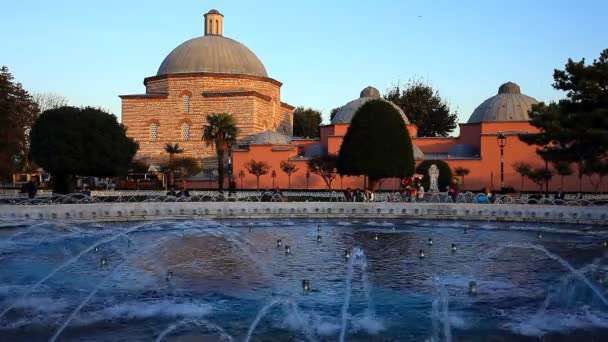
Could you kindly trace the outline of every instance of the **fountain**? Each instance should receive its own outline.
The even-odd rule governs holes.
[[[51,222],[44,226],[19,226],[4,234],[0,251],[3,269],[0,279],[0,340],[111,340],[110,332],[132,340],[207,339],[230,341],[270,340],[345,341],[390,340],[419,340],[446,341],[501,336],[513,341],[526,341],[531,334],[553,333],[568,338],[604,340],[608,335],[608,307],[605,289],[608,259],[604,245],[607,235],[599,231],[581,232],[567,226],[535,226],[495,222],[394,221],[390,222],[335,221],[324,218],[322,235],[319,221],[268,219],[251,224],[249,219],[159,221],[155,223],[106,223],[63,227]],[[255,235],[241,228],[255,226]],[[567,250],[575,245],[581,253]],[[542,240],[534,239],[542,229]],[[572,314],[568,321],[558,318]],[[470,234],[462,235],[463,225]]]

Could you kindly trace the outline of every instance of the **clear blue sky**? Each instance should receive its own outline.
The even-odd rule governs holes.
[[[562,68],[569,57],[595,59],[608,45],[608,1],[604,0],[477,0],[463,0],[289,1],[207,1],[107,0],[103,1],[17,0],[4,2],[0,7],[0,64],[8,66],[15,77],[31,92],[55,92],[67,97],[71,104],[101,106],[120,116],[120,95],[144,93],[143,78],[154,75],[165,56],[183,41],[203,34],[203,14],[214,7],[225,15],[225,36],[236,39],[254,51],[264,63],[271,77],[283,82],[282,100],[296,106],[308,106],[321,110],[326,121],[330,110],[357,97],[362,88],[371,84],[383,92],[398,81],[405,82],[412,78],[423,78],[432,84],[459,114],[460,121],[466,121],[473,109],[485,99],[495,94],[499,85],[507,81],[517,82],[525,93],[545,102],[563,96],[551,88],[553,68]]]

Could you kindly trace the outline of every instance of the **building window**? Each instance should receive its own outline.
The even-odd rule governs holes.
[[[187,113],[190,112],[191,99],[189,95],[185,95],[183,96],[182,97],[182,110]]]
[[[149,133],[150,141],[157,141],[158,137],[158,125],[155,123],[151,123],[149,129]]]
[[[186,141],[190,139],[190,135],[191,127],[189,123],[183,123],[181,127],[181,136],[183,141]]]

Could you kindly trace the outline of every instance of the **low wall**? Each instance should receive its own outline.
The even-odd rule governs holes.
[[[42,220],[110,221],[203,218],[332,218],[419,219],[470,220],[499,221],[517,221],[563,223],[594,225],[608,225],[608,207],[581,206],[573,207],[567,206],[506,204],[496,205],[457,203],[398,203],[393,202],[375,203],[314,202],[139,202],[137,203],[111,203],[32,205],[0,205],[0,219],[15,220],[19,219]]]

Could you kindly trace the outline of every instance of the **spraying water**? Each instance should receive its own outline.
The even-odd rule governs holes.
[[[32,286],[20,297],[18,301],[26,299],[32,292],[45,282],[52,277],[57,273],[66,267],[77,261],[85,254],[89,252],[99,246],[103,244],[111,242],[122,236],[126,235],[140,228],[141,228],[147,225],[143,224],[131,228],[124,232],[118,233],[110,237],[97,242],[91,245],[72,258],[62,264],[56,268]],[[15,301],[6,308],[0,313],[0,318],[1,318],[12,309],[17,301]]]
[[[249,342],[257,326],[260,322],[263,317],[268,313],[271,308],[277,305],[284,305],[290,308],[294,314],[304,333],[306,337],[309,341],[315,341],[314,335],[302,317],[299,311],[298,307],[296,303],[290,300],[286,299],[275,299],[266,305],[261,309],[256,317],[250,326],[246,337],[244,342]]]
[[[345,335],[347,326],[347,318],[350,302],[352,291],[352,280],[355,266],[358,266],[362,271],[367,267],[367,263],[364,252],[360,248],[356,247],[352,249],[352,257],[348,259],[347,269],[346,284],[345,297],[341,312],[341,327],[339,339],[340,342],[344,342]],[[369,300],[369,292],[366,291],[366,296]]]
[[[436,292],[432,304],[432,310],[431,314],[433,333],[433,342],[439,342],[440,331],[439,324],[441,323],[443,327],[443,335],[446,342],[452,342],[450,321],[449,320],[449,296],[441,278],[437,276],[434,281]]]
[[[148,246],[143,250],[133,254],[126,259],[113,270],[110,275],[106,276],[73,311],[59,329],[54,334],[49,341],[53,342],[60,336],[63,331],[69,324],[83,307],[89,302],[98,291],[100,289],[120,270],[123,265],[127,264],[137,256],[138,256],[145,252],[150,250],[159,245],[163,242],[173,237],[178,234],[171,234],[174,236],[169,236],[159,240],[152,244]]]
[[[211,331],[216,331],[219,335],[220,340],[229,342],[233,341],[233,337],[227,333],[224,329],[219,326],[208,321],[203,319],[186,319],[176,323],[175,323],[166,328],[157,338],[154,342],[160,342],[168,335],[177,329],[183,326],[192,325],[199,327],[203,327]]]

